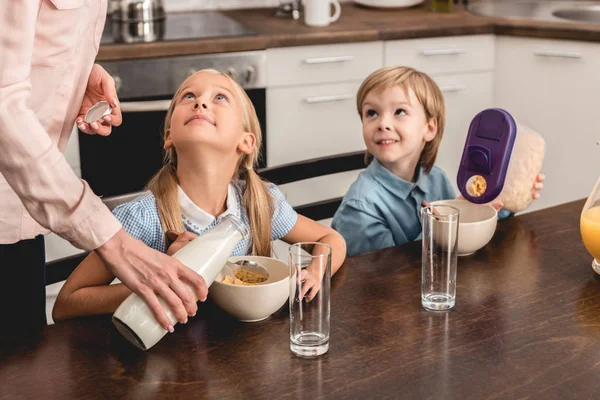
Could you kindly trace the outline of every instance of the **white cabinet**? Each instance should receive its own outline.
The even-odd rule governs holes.
[[[508,111],[519,121],[538,131],[546,140],[546,153],[543,169],[547,179],[541,198],[534,202],[529,211],[583,198],[589,195],[598,177],[600,169],[600,149],[595,144],[600,135],[596,119],[600,89],[600,44],[571,41],[502,37],[497,37],[495,104]]]
[[[272,88],[267,89],[267,127],[268,131],[267,148],[267,166],[275,166],[308,159],[365,149],[360,119],[356,110],[356,93],[361,81],[353,81],[348,83]]]
[[[384,48],[384,65],[389,66],[408,66],[428,74],[438,85],[443,93],[446,110],[445,129],[438,153],[436,165],[444,170],[457,193],[456,178],[470,122],[477,113],[493,106],[494,80],[494,35],[477,35],[475,36],[464,36],[403,40],[386,42]]]
[[[365,149],[360,119],[356,110],[356,93],[361,82],[372,72],[383,66],[383,42],[299,47],[267,50],[268,75],[267,80],[267,163],[268,167]],[[282,185],[282,190],[292,205],[299,205],[343,196],[359,172],[353,171]]]
[[[267,51],[268,76],[267,99],[267,166],[274,166],[303,160],[365,149],[360,121],[356,109],[356,92],[363,79],[375,70],[382,67],[383,59],[383,42],[370,42],[367,43],[300,47],[279,49],[271,49]]]
[[[476,35],[472,36],[457,36],[441,38],[430,38],[390,41],[385,43],[385,66],[399,65],[411,67],[431,75],[437,74],[462,73],[476,71],[488,71],[494,69],[494,35]]]
[[[383,58],[383,42],[368,42],[366,43],[359,43],[283,48],[267,50],[267,87],[273,87],[323,83],[343,82],[357,80],[361,81],[372,72],[382,66]]]

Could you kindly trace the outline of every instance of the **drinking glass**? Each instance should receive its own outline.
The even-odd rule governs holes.
[[[422,230],[422,306],[428,310],[449,310],[455,305],[456,289],[458,227],[459,223],[459,210],[451,206],[441,204],[423,207],[421,211]]]
[[[294,355],[305,358],[317,357],[327,352],[329,348],[330,324],[330,290],[331,268],[331,247],[327,244],[306,242],[293,244],[289,249],[290,279],[290,296],[289,300],[290,318],[290,350]],[[312,299],[308,300],[313,292],[309,292],[302,296],[303,288],[307,290],[307,283],[314,283],[312,290],[318,289],[317,293]]]

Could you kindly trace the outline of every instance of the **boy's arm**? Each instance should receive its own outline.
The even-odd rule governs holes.
[[[56,322],[76,317],[110,313],[114,312],[131,292],[124,284],[109,285],[115,277],[108,270],[96,252],[91,252],[69,277],[60,291],[53,309],[52,318]]]
[[[385,220],[378,214],[376,209],[362,201],[354,200],[350,200],[343,203],[335,214],[332,227],[341,234],[346,241],[347,251],[347,255],[352,256],[384,248],[391,247],[396,245],[391,231]]]
[[[511,217],[515,215],[515,213],[505,209],[502,209],[498,211],[498,220],[504,220]]]

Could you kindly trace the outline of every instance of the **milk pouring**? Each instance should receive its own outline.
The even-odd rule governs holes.
[[[207,286],[211,285],[231,255],[238,243],[248,235],[248,231],[238,218],[233,215],[227,215],[213,228],[195,239],[172,256],[202,276]],[[118,308],[111,319],[119,331],[125,338],[142,350],[147,350],[156,344],[167,332],[158,323],[144,300],[133,292]],[[178,322],[170,309],[159,296],[159,301],[173,325]]]

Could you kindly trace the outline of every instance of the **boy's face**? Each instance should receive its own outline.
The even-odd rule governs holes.
[[[368,151],[386,167],[415,166],[426,143],[435,137],[437,130],[437,123],[436,119],[427,120],[423,106],[418,100],[413,90],[395,86],[383,90],[370,92],[365,98],[362,108],[363,137]]]

